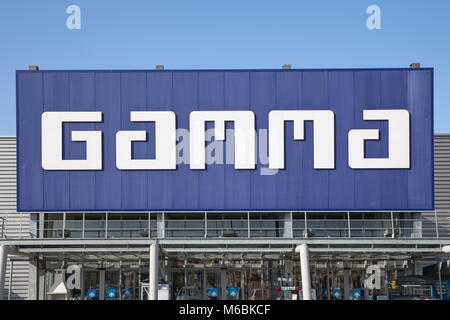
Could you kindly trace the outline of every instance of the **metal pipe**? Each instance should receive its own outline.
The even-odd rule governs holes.
[[[439,288],[440,300],[443,300],[442,283],[441,276],[441,272],[442,262],[440,261],[437,266],[438,266],[438,274],[439,284]]]
[[[62,232],[62,237],[64,240],[65,236],[66,222],[66,214],[64,211],[63,216]]]
[[[99,270],[99,300],[105,300],[105,270],[103,264],[103,260],[102,262],[102,269]]]
[[[4,237],[4,230],[5,218],[1,217],[0,218],[2,221],[2,230],[1,234],[0,239],[3,239]]]
[[[158,300],[158,255],[159,247],[158,242],[154,242],[156,243],[151,244],[150,249],[149,270],[149,283],[150,289],[149,300]]]
[[[327,260],[326,267],[326,274],[327,290],[327,299],[330,300],[331,300],[330,293],[330,287],[329,270],[329,266],[328,268],[329,263]]]
[[[248,238],[252,237],[251,236],[250,223],[250,212],[247,212],[247,228]]]
[[[348,238],[351,238],[351,225],[350,216],[350,212],[347,212],[348,228]]]
[[[391,220],[391,233],[392,233],[391,237],[394,238],[395,238],[395,233],[394,218],[392,210],[391,212],[391,216],[390,214]]]
[[[12,284],[12,280],[13,270],[14,260],[10,260],[10,266],[9,279],[8,296],[8,300],[11,300],[11,294]]]
[[[204,212],[204,237],[206,238],[208,237],[208,233],[207,218],[207,212]]]
[[[303,300],[311,300],[311,288],[310,271],[309,256],[309,252],[308,245],[306,244],[302,244],[297,247],[296,251],[300,251],[301,276],[302,280],[302,286]]]
[[[85,214],[83,211],[82,216],[82,239],[86,238],[85,237]]]
[[[437,212],[436,210],[434,211],[435,217],[435,222],[436,234],[436,238],[439,238],[439,230],[438,223]]]
[[[8,253],[7,251],[7,247],[3,245],[0,245],[0,292],[0,300],[3,300],[4,290],[3,290],[5,283],[5,279],[7,263],[7,257]]]
[[[104,237],[107,238],[108,238],[108,211],[105,215],[105,233]]]
[[[206,300],[207,298],[207,283],[206,264],[204,260],[203,263],[203,274],[202,281],[203,285],[202,296],[202,300]]]

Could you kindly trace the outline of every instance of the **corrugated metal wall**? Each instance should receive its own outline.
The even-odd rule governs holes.
[[[438,232],[440,237],[450,237],[450,134],[434,134],[434,162],[435,208],[437,212],[438,230],[436,232],[435,213],[423,213],[423,237],[435,237],[437,232]]]
[[[9,238],[25,238],[29,237],[29,214],[16,214],[16,137],[0,137],[0,217],[5,218],[5,235]],[[4,293],[6,299],[9,295],[8,289],[9,285],[10,269],[11,263],[10,259],[15,259],[13,266],[11,293],[11,299],[28,299],[28,282],[29,278],[28,261],[16,256],[9,256],[6,275]]]

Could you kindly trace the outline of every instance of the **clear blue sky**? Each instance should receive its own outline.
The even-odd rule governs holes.
[[[27,65],[37,65],[42,69],[153,69],[156,64],[163,64],[169,69],[266,68],[280,68],[282,64],[292,64],[293,68],[407,67],[411,62],[420,62],[423,67],[435,67],[435,133],[450,133],[450,0],[373,0],[369,1],[361,0],[269,0],[221,0],[71,0],[3,0],[0,5],[0,134],[15,135],[15,70],[27,69]],[[66,26],[66,8],[73,3],[81,8],[81,30],[69,30]],[[381,9],[381,30],[370,30],[366,27],[367,7],[376,3]]]

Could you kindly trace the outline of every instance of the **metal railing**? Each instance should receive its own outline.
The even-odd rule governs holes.
[[[75,219],[72,213],[48,214],[41,214],[44,220],[30,219],[30,229],[12,233],[20,235],[27,234],[31,237],[50,238],[92,239],[103,238],[221,238],[227,237],[248,238],[301,238],[305,237],[326,238],[450,238],[450,217],[445,217],[439,213],[427,215],[426,219],[419,213],[385,212],[296,212],[260,213],[250,212],[238,214],[234,213],[217,213],[213,212],[193,213],[190,219],[190,213],[155,213],[124,213],[120,215],[105,213],[97,213],[93,216],[89,213],[78,213]],[[7,219],[0,216],[1,238],[6,234]],[[31,232],[33,220],[38,232]]]
[[[5,230],[6,218],[2,217],[0,217],[0,228],[1,226],[0,235],[0,239],[4,239],[5,237]]]

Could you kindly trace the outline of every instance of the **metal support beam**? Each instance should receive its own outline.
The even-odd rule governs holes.
[[[103,268],[99,270],[99,300],[105,300],[105,269]],[[103,266],[103,261],[102,263],[102,268]]]
[[[330,287],[329,270],[328,266],[329,264],[327,260],[326,265],[326,274],[327,290],[327,300],[331,300],[330,291]]]
[[[149,283],[150,289],[149,300],[158,300],[158,260],[159,246],[158,242],[151,244],[150,249],[149,270]]]
[[[344,269],[343,273],[344,281],[344,300],[350,300],[351,293],[350,292],[349,272],[349,270],[348,269]]]
[[[436,210],[434,211],[435,221],[436,237],[437,238],[439,238],[439,230],[438,221],[437,212]]]
[[[391,219],[391,237],[394,238],[395,238],[395,234],[394,219],[394,215],[392,211],[391,211],[390,215]]]
[[[348,232],[348,238],[351,238],[351,223],[350,216],[350,212],[347,212],[347,216]]]
[[[442,262],[440,260],[438,264],[437,263],[438,271],[439,288],[440,301],[441,300],[443,300],[443,295],[441,275]]]
[[[227,299],[226,286],[226,274],[227,270],[224,268],[223,267],[220,271],[221,287],[220,301],[221,300],[225,300]]]
[[[300,252],[301,274],[302,282],[302,286],[303,300],[311,300],[311,288],[310,271],[309,256],[309,252],[308,245],[307,244],[303,244],[297,247],[298,248]]]
[[[14,260],[11,259],[10,262],[10,267],[9,278],[8,295],[8,300],[11,300],[12,281],[13,274]]]
[[[165,216],[164,212],[162,213],[157,213],[157,237],[158,239],[162,239],[165,238]]]
[[[7,247],[3,245],[0,245],[0,300],[3,300],[4,290],[5,283],[5,279],[7,263]]]
[[[251,238],[251,229],[250,216],[250,212],[247,212],[247,234],[248,238]]]

